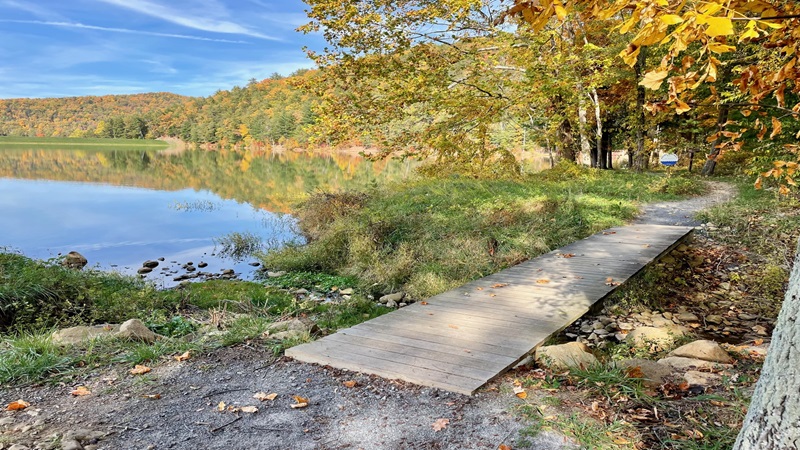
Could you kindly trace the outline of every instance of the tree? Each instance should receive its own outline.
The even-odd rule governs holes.
[[[746,418],[733,450],[761,450],[797,448],[800,438],[800,427],[797,422],[800,418],[800,330],[797,325],[797,321],[800,316],[800,242],[799,242],[788,290],[773,333],[768,353],[755,389]]]

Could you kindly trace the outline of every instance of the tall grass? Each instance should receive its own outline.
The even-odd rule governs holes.
[[[536,256],[605,228],[621,224],[635,216],[640,202],[677,198],[672,194],[646,188],[660,179],[651,175],[592,170],[562,163],[556,169],[517,180],[476,180],[458,177],[420,179],[362,193],[317,194],[299,208],[299,226],[309,240],[308,245],[292,245],[268,253],[264,258],[264,265],[285,270],[319,272],[356,277],[363,287],[377,294],[402,289],[417,299],[429,296]]]

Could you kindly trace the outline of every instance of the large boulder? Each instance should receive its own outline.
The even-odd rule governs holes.
[[[729,364],[733,362],[733,358],[723,349],[716,342],[708,340],[698,340],[682,346],[670,352],[667,356],[673,356],[700,359],[707,361]]]
[[[539,347],[535,353],[535,360],[539,365],[555,369],[578,368],[586,368],[598,364],[598,361],[585,344],[576,342],[572,342],[564,344]]]
[[[732,364],[724,364],[698,359],[674,356],[670,356],[659,360],[658,361],[659,364],[664,364],[669,366],[676,370],[684,371],[687,370],[695,370],[699,369],[710,370],[724,368],[732,368]]]
[[[115,335],[117,337],[130,340],[136,340],[151,343],[155,341],[158,337],[158,335],[151,331],[144,323],[137,319],[131,319],[120,325],[119,330]]]
[[[87,265],[88,261],[83,255],[75,251],[70,251],[67,255],[66,254],[61,262],[61,265],[70,268],[80,270]]]
[[[676,339],[684,335],[684,329],[680,327],[675,326],[673,327],[640,327],[635,329],[628,334],[625,340],[626,343],[632,346],[642,348],[656,347],[659,349],[665,349],[673,345]]]
[[[670,366],[664,364],[660,364],[654,361],[640,358],[633,358],[631,359],[623,360],[616,363],[618,367],[624,368],[630,374],[634,374],[638,372],[645,386],[652,387],[657,387],[662,385],[671,377],[674,372]]]
[[[117,329],[114,325],[97,325],[95,326],[79,326],[58,330],[53,333],[51,337],[53,343],[66,346],[78,344],[90,340],[105,337],[111,337]]]

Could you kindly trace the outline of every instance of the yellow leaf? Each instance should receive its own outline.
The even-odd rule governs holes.
[[[15,401],[8,404],[6,408],[7,411],[18,411],[23,410],[31,405],[30,404],[30,403],[21,399],[16,401]]]
[[[749,21],[746,28],[745,32],[741,35],[738,42],[742,42],[747,39],[758,38],[759,34],[757,30],[755,21]]]
[[[539,279],[535,282],[538,284],[546,284],[550,283],[550,280],[546,279]]]
[[[653,71],[646,73],[643,80],[638,84],[640,85],[653,90],[658,90],[668,74],[668,70],[664,70],[660,71]]]
[[[178,361],[184,361],[190,359],[191,355],[190,351],[187,351],[180,355],[174,356],[174,359]]]
[[[267,394],[264,392],[259,392],[255,394],[254,393],[253,398],[263,401],[269,400],[271,401],[275,399],[278,395],[277,393],[273,393]]]
[[[144,394],[146,395],[142,395],[142,397],[148,399],[152,400],[156,400],[161,399],[161,395],[159,394]]]
[[[567,12],[564,7],[560,5],[556,5],[555,8],[555,12],[558,19],[562,21],[566,18]]]
[[[293,398],[294,399],[296,403],[291,405],[291,408],[294,409],[303,408],[308,406],[309,400],[300,396],[294,395]]]
[[[515,383],[515,385],[513,389],[514,393],[518,398],[523,399],[527,398],[527,393],[523,387],[519,384]]]
[[[151,371],[151,368],[148,367],[143,365],[135,365],[134,369],[130,369],[129,373],[133,375],[141,375],[147,373]]]
[[[706,17],[705,21],[708,25],[705,31],[706,35],[711,36],[709,37],[725,36],[733,34],[733,24],[730,18],[722,17]]]
[[[357,386],[357,381],[353,380],[350,380],[343,382],[344,386],[348,388],[353,388]]]
[[[754,188],[757,190],[761,190],[763,186],[762,178],[760,176],[756,181],[754,185]]]
[[[87,388],[84,386],[80,386],[69,393],[74,396],[83,396],[90,395],[91,391]]]
[[[220,401],[217,406],[217,410],[221,412],[225,411],[226,409],[226,405],[224,401]]]
[[[780,134],[782,131],[782,124],[777,118],[773,117],[772,116],[772,121],[773,129],[772,133],[770,135],[770,139],[772,139],[776,136]]]
[[[254,413],[258,412],[258,408],[254,406],[244,406],[246,407],[242,407],[240,410],[245,413]]]
[[[783,185],[782,184],[779,188],[779,194],[784,196],[788,196],[790,192],[789,188],[787,186]]]
[[[676,101],[676,105],[675,110],[678,115],[679,113],[679,115],[691,110],[691,107],[686,103],[679,99]]]
[[[664,24],[669,25],[674,25],[680,23],[684,21],[682,17],[677,15],[669,14],[660,17],[661,20]]]
[[[730,52],[735,50],[735,47],[714,42],[709,42],[708,45],[708,49],[713,52],[716,53],[723,53]]]

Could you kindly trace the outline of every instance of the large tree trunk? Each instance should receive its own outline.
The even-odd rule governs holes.
[[[630,164],[635,170],[640,171],[647,169],[648,165],[648,155],[645,155],[645,144],[644,140],[645,120],[644,106],[646,99],[646,94],[645,87],[637,84],[636,113],[637,113],[636,136],[636,153]],[[641,79],[644,73],[646,59],[647,47],[642,47],[639,54],[635,67],[636,79]]]
[[[605,156],[602,152],[603,128],[603,123],[601,117],[601,109],[597,92],[597,90],[593,88],[589,96],[594,105],[596,122],[595,139],[595,151],[597,159],[595,167],[605,169],[606,167],[606,160]]]
[[[785,299],[774,330],[766,359],[756,386],[746,418],[733,450],[771,450],[796,449],[800,444],[800,328],[798,322],[800,318],[800,244],[799,242],[794,266]]]
[[[582,84],[578,84],[577,88],[579,92],[579,103],[578,110],[579,128],[580,150],[581,148],[580,163],[583,159],[584,155],[590,155],[590,167],[595,167],[597,160],[597,155],[591,148],[587,133],[587,112],[584,100],[581,95],[583,88]]]

